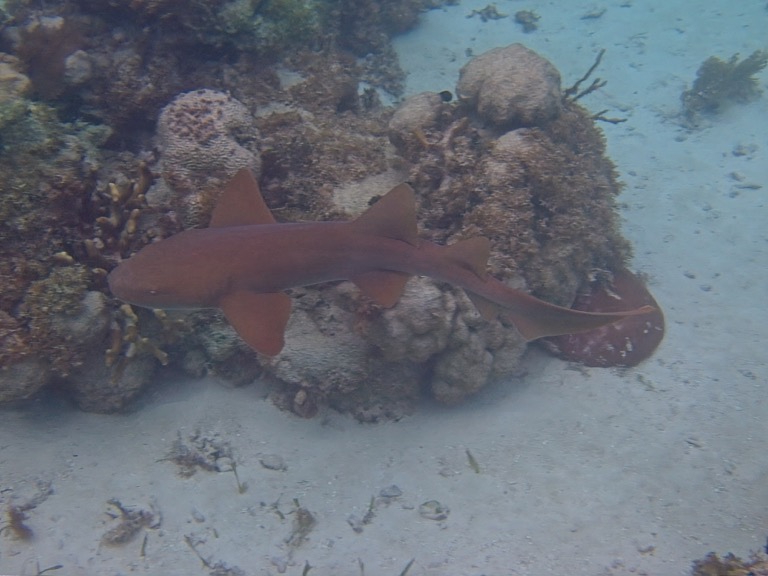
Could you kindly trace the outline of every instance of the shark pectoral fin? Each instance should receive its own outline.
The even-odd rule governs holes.
[[[378,304],[388,308],[393,306],[398,301],[402,294],[405,286],[411,275],[400,272],[381,270],[358,274],[351,278],[351,279],[365,295],[373,300]]]
[[[226,185],[219,198],[213,212],[209,227],[218,227],[261,224],[271,224],[275,223],[274,217],[264,201],[257,182],[251,171],[247,169],[241,169]]]
[[[485,280],[487,276],[487,263],[490,256],[490,242],[487,238],[478,236],[457,242],[453,244],[446,246],[444,250],[447,258],[464,268],[468,269],[475,273],[480,279]]]
[[[258,293],[247,291],[239,291],[224,296],[218,304],[229,322],[244,341],[252,348],[258,352],[272,356],[276,355],[282,350],[284,343],[284,334],[291,310],[291,299],[284,293]]]
[[[519,305],[512,309],[506,309],[502,312],[514,325],[526,340],[534,340],[542,337],[576,333],[591,330],[620,320],[626,317],[650,313],[656,309],[650,305],[628,311],[599,313],[579,311],[547,303],[524,293],[519,293]]]

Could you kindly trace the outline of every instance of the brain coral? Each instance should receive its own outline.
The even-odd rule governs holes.
[[[227,94],[207,89],[201,89],[179,95],[161,111],[156,132],[161,151],[164,179],[179,200],[179,207],[186,227],[204,224],[198,220],[207,213],[215,200],[212,190],[216,190],[241,168],[248,167],[258,174],[261,166],[257,145],[259,135],[252,114],[242,103]]]
[[[473,59],[462,68],[457,90],[459,97],[468,101],[481,117],[498,127],[534,126],[557,117],[563,107],[559,71],[547,60],[520,44],[514,44],[506,47],[493,49]]]

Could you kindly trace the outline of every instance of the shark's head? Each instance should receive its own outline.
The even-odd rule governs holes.
[[[128,260],[121,263],[118,267],[111,271],[107,278],[110,289],[114,296],[129,303],[147,307],[163,307],[167,305],[167,301],[170,296],[168,287],[164,287],[157,277],[140,271],[133,260]]]
[[[187,239],[195,237],[198,231],[187,231],[144,247],[141,251],[119,264],[108,276],[108,284],[114,296],[126,302],[148,308],[185,309],[216,306],[220,285],[215,274],[209,274],[212,263],[198,261],[199,252],[187,243]]]
[[[149,308],[190,308],[187,292],[189,283],[185,283],[183,271],[178,268],[171,259],[164,258],[153,249],[158,245],[150,245],[141,252],[124,261],[111,271],[107,278],[110,289],[114,296],[129,303]]]

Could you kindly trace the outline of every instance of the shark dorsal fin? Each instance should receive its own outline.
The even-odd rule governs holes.
[[[230,180],[222,192],[213,212],[209,227],[221,227],[260,224],[272,224],[276,222],[271,212],[264,201],[257,182],[250,170],[244,168],[238,171],[236,175]]]
[[[412,188],[405,182],[392,189],[352,223],[361,232],[378,236],[404,241],[414,246],[418,245],[418,237],[414,193]]]

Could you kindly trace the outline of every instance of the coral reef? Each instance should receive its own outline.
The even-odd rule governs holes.
[[[630,251],[617,231],[613,200],[619,189],[600,134],[588,114],[562,94],[556,69],[519,44],[476,59],[463,70],[456,103],[432,93],[410,98],[396,112],[382,107],[367,83],[398,93],[403,79],[388,37],[415,24],[421,10],[441,4],[440,0],[352,1],[136,0],[39,1],[7,4],[0,26],[0,236],[0,402],[29,398],[43,386],[56,384],[86,410],[119,411],[147,387],[156,371],[167,364],[198,376],[211,372],[241,385],[261,374],[273,382],[273,397],[282,406],[308,417],[326,405],[354,413],[359,419],[398,418],[426,393],[444,403],[457,403],[499,376],[514,374],[525,345],[510,325],[483,322],[465,296],[427,279],[413,279],[397,308],[384,311],[359,295],[350,283],[297,290],[286,350],[273,360],[255,357],[213,311],[163,313],[124,306],[107,292],[105,273],[138,249],[187,227],[206,224],[219,184],[242,165],[261,170],[260,184],[267,202],[280,220],[346,219],[360,212],[373,197],[388,190],[371,184],[410,179],[419,195],[421,225],[427,238],[447,243],[472,235],[488,235],[494,243],[491,270],[510,284],[567,305],[592,268],[619,269]],[[314,50],[299,50],[295,41],[320,28]]]
[[[485,235],[493,239],[492,272],[516,287],[528,287],[536,294],[565,305],[572,303],[580,284],[593,268],[620,269],[629,255],[629,245],[620,235],[614,201],[620,190],[612,163],[604,156],[604,139],[586,110],[560,95],[555,106],[546,90],[541,105],[538,100],[526,105],[540,125],[509,130],[510,116],[498,117],[499,126],[479,119],[476,99],[449,104],[436,94],[420,94],[405,101],[392,115],[387,134],[401,156],[410,162],[408,178],[420,193],[420,215],[425,236],[439,242],[450,242],[468,236]],[[280,404],[306,416],[316,413],[318,404],[326,403],[364,419],[390,417],[406,407],[425,390],[439,402],[458,403],[502,375],[514,374],[525,345],[510,325],[483,322],[464,296],[425,278],[411,279],[402,298],[394,308],[384,311],[364,301],[349,284],[302,293],[288,329],[286,350],[264,364],[265,372],[280,383],[276,394]],[[500,97],[513,102],[526,84],[522,80],[508,85]],[[503,74],[504,52],[497,62],[487,55],[483,67],[490,74]],[[536,75],[543,65],[535,56],[532,73]]]
[[[2,147],[0,153],[0,241],[0,276],[4,288],[0,303],[0,366],[0,402],[27,398],[54,379],[70,377],[106,333],[105,298],[97,289],[99,278],[90,268],[76,263],[72,255],[81,233],[80,213],[94,170],[93,159],[108,133],[103,129],[80,123],[61,122],[52,107],[29,99],[32,83],[20,70],[21,64],[17,57],[0,56],[0,121],[2,125]]]
[[[138,0],[128,3],[117,0],[77,0],[83,9],[97,13],[107,10],[112,18],[128,19],[133,23],[157,27],[166,34],[187,36],[186,44],[197,43],[216,49],[231,50],[235,48],[259,51],[264,56],[273,55],[319,34],[323,5],[306,0],[274,0],[267,2],[248,0],[215,0],[204,2],[193,0]]]
[[[378,53],[389,49],[388,37],[407,31],[417,23],[419,13],[428,7],[434,7],[436,3],[429,0],[405,0],[381,2],[374,0],[334,0],[330,3],[331,9],[331,20],[338,28],[338,35],[342,46],[358,56],[364,56],[369,53]]]
[[[28,105],[25,99],[31,90],[31,82],[29,78],[20,72],[20,64],[19,59],[9,54],[0,53],[0,128],[4,131],[20,121],[27,110]]]
[[[234,30],[232,22],[250,2],[82,2],[14,2],[6,6],[0,26],[0,152],[0,275],[4,288],[0,301],[0,402],[27,398],[50,383],[64,386],[83,409],[106,411],[121,409],[147,385],[155,369],[175,358],[197,375],[210,369],[242,383],[260,373],[257,360],[234,347],[227,349],[227,359],[238,358],[243,362],[209,364],[206,353],[214,348],[183,340],[179,314],[161,316],[151,311],[126,309],[109,299],[104,280],[107,270],[143,245],[176,232],[183,226],[182,217],[202,218],[204,210],[186,213],[181,209],[193,183],[184,179],[183,144],[159,166],[153,140],[160,111],[178,94],[202,87],[219,87],[225,92],[241,91],[249,100],[248,114],[278,100],[323,113],[311,126],[301,114],[269,116],[269,122],[280,126],[266,144],[275,153],[270,157],[275,197],[287,199],[279,172],[285,167],[292,173],[283,184],[298,189],[291,206],[328,213],[319,182],[344,181],[343,159],[353,145],[361,154],[357,168],[351,166],[351,175],[374,171],[387,162],[379,157],[384,146],[368,138],[370,121],[353,119],[345,142],[333,137],[337,111],[357,108],[357,87],[364,69],[340,51],[313,52],[286,62],[304,78],[292,87],[275,85],[277,65],[263,59],[280,51],[255,37],[239,42],[254,31]],[[241,157],[258,166],[258,154],[253,146],[259,133],[251,118],[244,118],[241,128],[220,124],[222,138],[247,143],[233,158]],[[293,24],[311,16],[299,13],[309,2],[271,2],[260,23],[293,18]],[[188,186],[174,192],[160,176],[167,169],[178,174],[168,180]],[[187,176],[215,176],[222,167],[218,165]],[[328,166],[308,179],[307,169],[315,163]],[[70,322],[83,330],[66,335]],[[335,44],[331,28],[324,41]],[[323,75],[333,69],[338,80]],[[192,326],[205,312],[188,320]],[[63,298],[74,306],[65,311]],[[283,166],[288,157],[295,165]]]
[[[698,115],[716,113],[730,103],[745,103],[755,98],[761,93],[757,80],[754,76],[768,65],[768,52],[759,49],[743,60],[739,60],[739,54],[735,54],[726,61],[714,56],[705,60],[697,71],[697,76],[692,88],[683,92],[681,96],[684,117],[689,124],[695,125]]]
[[[16,54],[25,65],[37,95],[45,99],[51,99],[62,95],[66,88],[65,78],[70,68],[67,64],[68,58],[84,44],[84,22],[80,19],[57,16],[32,17],[24,25],[12,30],[12,39],[15,45]],[[87,70],[81,70],[79,77],[87,74]]]

